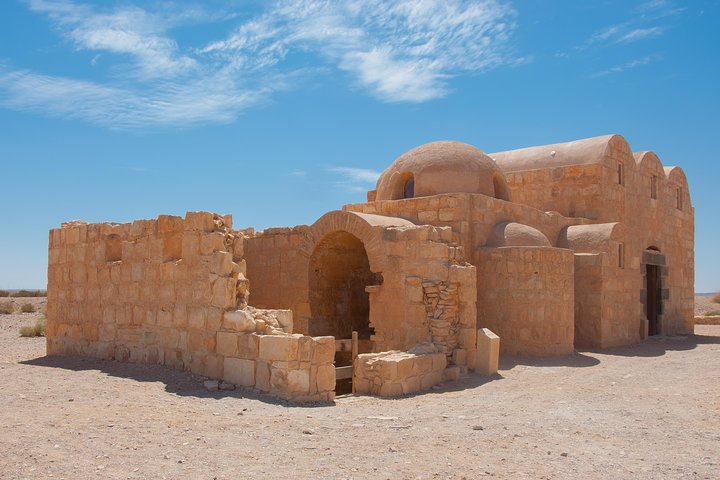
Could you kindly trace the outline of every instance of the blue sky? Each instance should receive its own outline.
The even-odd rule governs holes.
[[[120,222],[199,209],[233,214],[235,226],[261,228],[311,223],[325,212],[362,200],[378,174],[403,152],[426,142],[444,139],[464,141],[491,152],[613,133],[623,134],[635,151],[654,150],[666,165],[681,165],[688,176],[696,215],[696,291],[720,291],[720,238],[717,139],[720,134],[720,1],[675,2],[670,0],[606,1],[351,1],[95,2],[32,0],[4,0],[0,5],[0,288],[38,288],[46,285],[47,231],[70,219]]]

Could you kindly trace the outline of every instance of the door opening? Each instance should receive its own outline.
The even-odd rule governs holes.
[[[659,335],[661,332],[659,320],[661,296],[660,268],[656,265],[647,264],[646,267],[646,279],[647,283],[646,288],[647,299],[646,304],[646,312],[648,323],[648,336]]]

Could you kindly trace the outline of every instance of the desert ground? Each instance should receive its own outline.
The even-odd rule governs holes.
[[[720,326],[698,325],[693,336],[653,337],[640,345],[600,351],[584,351],[555,359],[503,358],[499,374],[492,378],[468,376],[424,394],[396,399],[342,396],[332,405],[292,406],[245,390],[207,392],[201,378],[162,367],[77,358],[45,356],[45,338],[19,338],[18,328],[35,323],[40,313],[0,315],[0,477],[8,479],[66,478],[157,479],[306,478],[570,478],[682,478],[715,479],[720,477]],[[40,308],[44,299],[33,299]]]

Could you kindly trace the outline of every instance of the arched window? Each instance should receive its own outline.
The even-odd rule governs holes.
[[[412,175],[405,181],[404,185],[403,190],[403,198],[414,198],[414,177]]]

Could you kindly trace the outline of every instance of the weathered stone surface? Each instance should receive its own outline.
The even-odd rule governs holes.
[[[226,357],[224,361],[223,380],[240,386],[251,387],[255,386],[256,380],[255,381],[256,367],[255,361],[252,360]]]

